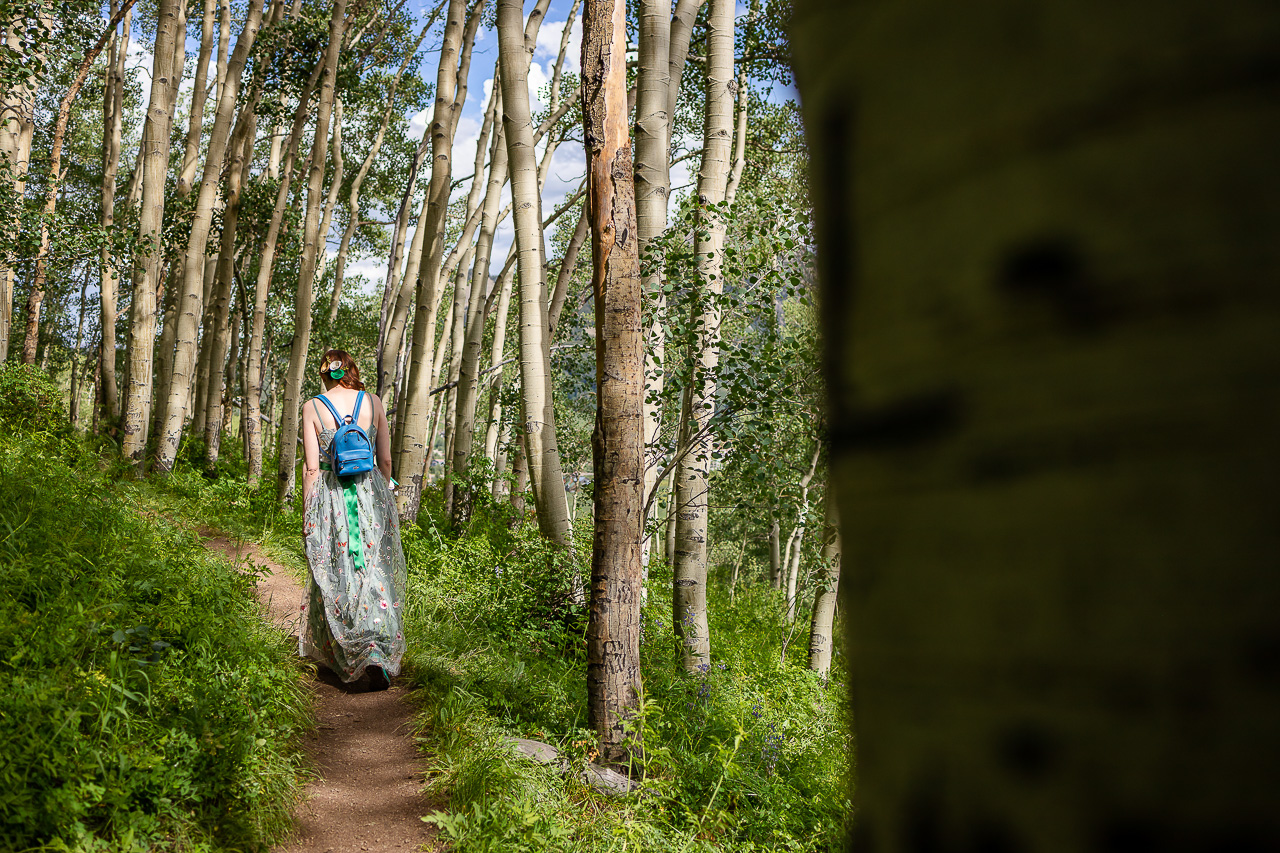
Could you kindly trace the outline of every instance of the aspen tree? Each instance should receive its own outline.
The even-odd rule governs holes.
[[[695,247],[703,297],[695,323],[697,327],[692,378],[684,396],[682,453],[676,471],[676,539],[673,590],[674,626],[682,644],[684,664],[690,671],[710,664],[710,643],[706,608],[708,480],[712,439],[709,423],[715,403],[716,371],[719,359],[719,332],[720,314],[717,300],[723,288],[721,274],[726,224],[721,206],[728,188],[733,110],[732,84],[734,55],[733,0],[711,0],[707,22],[707,84],[702,163],[698,183],[698,232]]]
[[[810,509],[809,488],[816,473],[821,454],[821,442],[815,447],[810,466],[799,481],[800,495],[796,524],[791,534],[787,553],[789,558],[784,564],[786,579],[786,617],[788,622],[794,621],[796,615],[798,586],[801,566],[801,558]]]
[[[485,453],[492,461],[498,434],[496,419],[500,415],[497,391],[501,384],[501,371],[493,366],[501,363],[505,344],[505,325],[508,315],[511,278],[505,267],[486,302],[473,338],[469,330],[459,375],[459,399],[456,422],[464,440],[454,445],[453,466],[461,474],[467,470],[472,449],[472,436],[476,423],[476,411],[482,375],[479,371],[483,325],[496,298],[497,305],[497,324],[491,349],[490,370],[498,375],[490,382],[490,405],[485,437]],[[552,75],[547,117],[535,133],[535,145],[562,118],[570,104],[578,99],[582,86],[577,87],[570,103],[561,104],[560,86],[572,29],[580,8],[581,0],[574,1],[561,32],[561,39]],[[545,186],[546,176],[558,145],[563,138],[561,134],[548,136],[538,170],[539,195]],[[487,281],[492,248],[492,234],[496,227],[495,221],[486,240],[484,229],[481,238],[484,247],[477,247],[476,273]],[[554,293],[549,310],[549,331],[553,334],[557,312]],[[526,27],[526,44],[530,26],[540,20],[540,16],[532,16]],[[571,245],[570,253],[576,256],[577,248]],[[536,29],[531,33],[536,43]],[[548,223],[543,223],[544,234]]]
[[[482,181],[488,139],[485,130],[493,127],[495,117],[500,108],[500,90],[496,66],[494,83],[481,134],[477,141],[471,184],[464,207],[465,224],[462,233],[442,268],[442,281],[454,274],[452,307],[449,374],[446,381],[443,400],[445,445],[444,454],[444,501],[446,514],[453,514],[454,484],[450,475],[453,468],[459,383],[468,333],[472,330],[471,316],[479,307],[475,300],[483,300],[485,282],[467,276],[478,254],[492,238],[482,227],[479,237],[479,247],[472,245],[471,239],[477,227],[485,218],[485,211],[496,209],[506,174],[506,157],[504,148],[500,161],[490,152],[490,178]],[[494,152],[502,144],[501,132],[493,136]]]
[[[484,185],[484,200],[481,206],[481,222],[472,267],[470,300],[467,307],[466,328],[459,354],[453,425],[452,453],[446,458],[445,507],[455,525],[460,524],[469,513],[469,496],[458,502],[454,479],[465,475],[469,467],[478,377],[477,372],[485,318],[484,306],[493,238],[496,231],[501,192],[507,178],[508,165],[505,141],[500,128],[494,136],[487,181]],[[501,109],[499,75],[495,75],[494,99],[496,111]],[[464,261],[458,279],[460,283],[468,264]],[[478,148],[476,162],[481,166],[483,157]],[[478,167],[473,187],[480,185]]]
[[[670,187],[671,128],[694,21],[704,0],[678,0],[673,11],[670,0],[640,0],[636,88],[635,149],[635,183],[639,250],[643,259],[650,250],[651,243],[666,230]],[[655,487],[659,466],[656,462],[660,412],[656,401],[664,386],[665,334],[661,321],[654,321],[647,330],[645,422],[646,456],[645,485],[646,499]],[[645,294],[658,315],[665,303],[661,273],[655,270],[644,277]]]
[[[34,364],[39,332],[41,306],[43,301],[51,239],[50,222],[55,213],[63,176],[61,161],[71,106],[87,78],[94,62],[109,40],[113,38],[123,16],[131,9],[136,0],[125,0],[123,7],[116,10],[99,38],[83,57],[70,85],[59,104],[52,136],[52,148],[49,161],[49,174],[41,226],[40,245],[27,303],[26,327],[22,358],[23,364]]]
[[[344,282],[345,267],[350,244],[359,223],[359,199],[362,186],[382,146],[394,110],[396,93],[405,72],[434,21],[432,18],[422,29],[417,39],[407,51],[388,89],[387,104],[374,139],[351,184],[348,205],[348,221],[341,240],[335,262],[333,291],[330,301],[326,327],[331,329],[336,319]],[[334,186],[339,185],[339,180],[334,177]]]
[[[626,9],[624,0],[585,0],[582,51],[584,138],[587,156],[587,200],[592,232],[592,289],[595,306],[596,379],[597,409],[592,437],[594,524],[587,644],[588,718],[598,737],[600,755],[609,763],[622,763],[636,750],[638,736],[624,728],[638,711],[642,695],[639,654],[644,486],[644,373],[643,296],[637,244],[636,206],[628,117],[626,66]]]
[[[549,359],[548,296],[546,285],[540,194],[538,190],[536,157],[533,145],[534,129],[530,114],[527,75],[533,48],[522,30],[523,17],[520,0],[499,0],[497,22],[504,109],[503,119],[511,178],[519,282],[520,344],[520,363],[525,446],[538,523],[542,535],[558,547],[568,546],[568,508],[557,443]]]
[[[181,68],[176,58],[183,50],[179,27],[182,0],[159,0],[150,96],[140,150],[139,256],[136,260],[130,309],[129,374],[124,407],[123,455],[133,463],[136,474],[142,474],[153,390],[153,347],[155,332],[155,292],[163,257],[161,241],[170,136],[173,118],[173,108],[178,86],[174,71]]]
[[[103,106],[103,148],[102,155],[103,177],[100,220],[104,233],[110,234],[114,225],[115,196],[121,148],[125,66],[131,34],[132,14],[131,9],[123,18],[120,32],[113,42],[110,50]],[[114,423],[120,417],[120,404],[116,378],[116,346],[117,294],[120,275],[113,261],[110,245],[105,245],[101,253],[100,276],[100,375],[98,387],[101,414]],[[118,7],[119,0],[112,0],[112,14]]]
[[[396,292],[382,336],[382,346],[378,359],[378,371],[377,388],[379,394],[387,393],[397,386],[396,364],[405,336],[406,327],[409,317],[409,308],[414,302],[426,231],[425,224],[430,202],[429,191],[422,200],[406,259],[404,273],[398,284],[391,286]],[[397,444],[401,434],[400,425],[403,419],[403,409],[400,405],[401,397],[397,396],[397,406],[401,411],[397,418],[396,438]],[[430,135],[431,130],[429,125],[425,134]],[[398,450],[395,454],[398,461]]]
[[[487,422],[485,442],[485,455],[492,462],[496,478],[498,474],[498,450],[502,423],[502,409],[500,398],[503,386],[503,366],[507,323],[514,276],[514,266],[504,269],[495,285],[499,295],[495,311],[495,323],[489,365],[487,369],[489,392],[489,414]]]
[[[215,268],[215,284],[213,292],[213,330],[206,344],[210,352],[210,373],[208,381],[204,435],[206,471],[216,473],[219,458],[223,416],[224,371],[220,367],[227,363],[228,348],[234,336],[230,315],[230,308],[235,276],[236,233],[239,220],[243,182],[251,160],[256,128],[256,97],[251,95],[247,106],[242,112],[231,140],[230,160],[226,170],[225,196],[220,249]],[[262,90],[255,86],[257,95]]]
[[[1272,138],[1280,123],[1273,73],[1280,5],[1145,0],[1127,3],[978,0],[973,3],[801,0],[792,21],[800,98],[810,143],[833,476],[848,567],[841,603],[857,748],[854,849],[1075,851],[1280,849],[1277,662],[1276,481],[1280,466],[1280,409],[1273,404],[1280,361],[1279,175]]]
[[[272,271],[285,212],[289,203],[295,164],[305,124],[310,114],[309,104],[326,64],[323,57],[314,67],[300,94],[290,130],[281,143],[282,163],[279,167],[277,194],[263,244],[255,286],[255,299],[252,317],[246,377],[248,415],[246,421],[248,428],[246,439],[249,454],[248,483],[255,487],[262,474],[263,440],[261,418],[264,377],[264,364],[270,364],[272,336],[266,333],[266,312],[269,299]]]
[[[826,678],[830,668],[833,646],[833,619],[836,607],[841,569],[841,550],[838,515],[834,493],[829,486],[825,504],[825,518],[821,556],[811,620],[808,667]]]
[[[213,46],[215,21],[218,10],[218,0],[205,0],[202,20],[201,39],[196,62],[192,87],[192,99],[182,164],[175,187],[175,193],[180,198],[186,197],[191,191],[199,165],[200,144],[202,138],[204,111],[208,97],[207,77]]]
[[[342,98],[335,96],[331,117],[332,131],[329,154],[332,165],[332,174],[326,199],[321,209],[322,213],[317,231],[319,242],[317,261],[317,269],[324,263],[324,251],[342,183],[345,176],[345,160],[342,149],[343,128],[345,117],[345,111]]]
[[[188,116],[186,146],[174,191],[175,198],[184,200],[190,195],[200,164],[200,145],[205,129],[205,107],[209,98],[209,61],[214,51],[214,31],[218,13],[218,0],[205,0],[205,14],[201,20],[200,47],[196,55],[196,66],[191,93],[191,109]],[[165,289],[159,347],[155,348],[157,398],[155,410],[152,414],[152,432],[160,435],[169,416],[169,385],[173,378],[174,349],[178,338],[178,297],[184,290],[183,283],[186,276],[186,265],[175,263],[178,280]],[[207,385],[200,382],[200,375],[207,378],[209,371],[209,355],[202,349],[196,384],[197,394],[204,393]],[[196,432],[203,433],[204,406],[196,405]],[[202,328],[209,329],[207,312],[202,320]],[[186,16],[181,31],[186,34]],[[202,304],[207,305],[207,298],[202,298]],[[182,80],[182,73],[174,76]]]
[[[400,484],[396,495],[401,518],[416,518],[420,502],[425,466],[430,451],[431,436],[426,435],[429,417],[430,373],[433,351],[436,313],[439,305],[440,275],[452,164],[451,147],[466,90],[459,82],[469,68],[471,49],[479,23],[484,0],[476,0],[468,15],[465,0],[450,0],[440,55],[432,120],[430,125],[432,168],[426,203],[426,213],[417,226],[424,231],[417,285],[414,329],[406,391],[403,400],[403,419],[397,417],[400,447],[396,468]]]
[[[190,401],[190,380],[196,362],[197,330],[202,311],[206,251],[218,187],[225,157],[231,143],[230,136],[242,75],[262,22],[263,0],[250,0],[246,13],[246,18],[228,67],[226,80],[217,105],[201,182],[193,212],[182,279],[173,283],[183,285],[184,290],[177,302],[176,339],[166,416],[158,442],[156,468],[167,473],[174,464]]]
[[[376,350],[377,372],[375,383],[378,395],[382,395],[386,385],[386,377],[383,372],[383,354],[386,350],[390,323],[402,289],[401,266],[405,260],[404,253],[408,232],[410,205],[416,188],[417,176],[427,150],[426,146],[420,144],[411,164],[409,175],[401,202],[397,210],[389,255],[387,273],[384,280],[383,298],[379,318],[379,333]]]
[[[24,198],[34,127],[35,102],[40,80],[34,71],[44,60],[45,40],[30,36],[24,17],[5,22],[5,47],[14,55],[24,55],[31,50],[28,65],[33,71],[24,79],[16,81],[5,94],[2,116],[4,120],[0,125],[0,166],[6,167],[15,199]],[[0,277],[0,364],[7,358],[12,334],[12,316],[16,257],[4,257]],[[17,223],[21,211],[13,210],[7,213],[11,227]],[[40,27],[47,27],[51,21],[51,15],[45,10],[39,21]]]
[[[282,399],[282,421],[279,435],[278,498],[283,503],[292,501],[296,475],[295,467],[300,409],[301,389],[310,339],[312,294],[319,251],[323,238],[319,231],[326,152],[329,135],[329,123],[334,103],[339,54],[344,40],[346,0],[333,0],[323,71],[321,75],[303,231],[303,245],[295,303],[294,333]]]

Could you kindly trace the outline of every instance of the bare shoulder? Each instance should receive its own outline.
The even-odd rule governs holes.
[[[374,410],[378,412],[385,412],[384,405],[379,396],[372,392],[365,391],[366,396],[369,398],[374,407]]]

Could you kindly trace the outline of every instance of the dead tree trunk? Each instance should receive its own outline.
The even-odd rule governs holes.
[[[593,455],[594,532],[587,639],[588,714],[604,761],[621,764],[636,748],[624,726],[637,713],[642,695],[639,659],[644,483],[644,345],[642,325],[643,302],[637,243],[636,208],[628,116],[626,66],[626,12],[624,0],[585,0],[582,50],[584,137],[587,155],[587,201],[591,224],[595,319],[597,411],[592,439]]]

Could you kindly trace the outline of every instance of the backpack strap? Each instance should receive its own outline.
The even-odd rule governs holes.
[[[362,402],[365,396],[365,392],[360,389],[355,403],[353,413],[351,417],[351,423],[358,425],[358,418]]]
[[[333,416],[335,421],[335,429],[340,428],[343,422],[343,418],[339,415],[337,411],[330,401],[323,395],[320,395],[315,399],[319,399],[328,409]]]

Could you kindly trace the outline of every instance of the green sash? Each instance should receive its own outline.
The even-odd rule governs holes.
[[[362,571],[365,567],[362,536],[359,522],[357,489],[353,478],[344,478],[338,477],[338,482],[342,489],[348,528],[348,548],[354,566],[357,571]],[[332,470],[330,464],[322,461],[319,466],[323,470]]]

